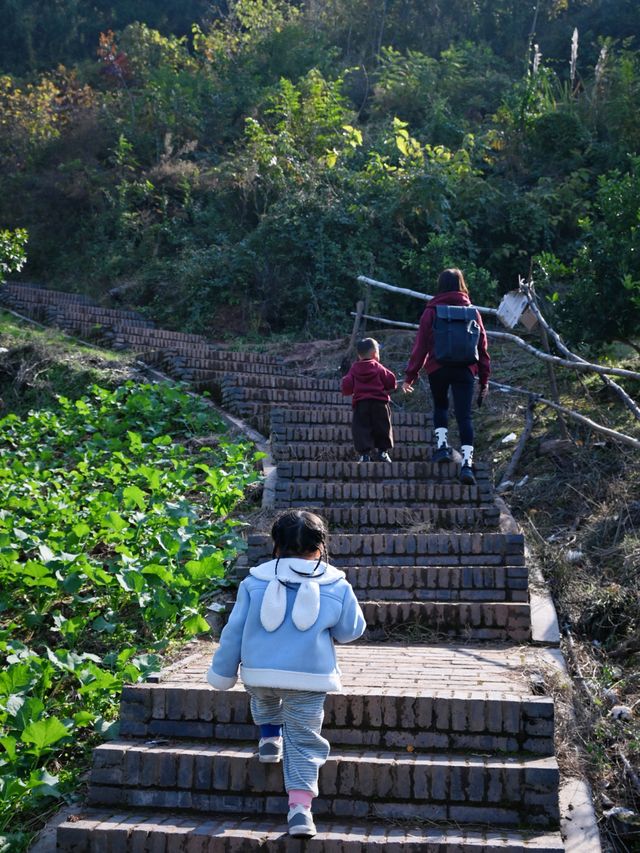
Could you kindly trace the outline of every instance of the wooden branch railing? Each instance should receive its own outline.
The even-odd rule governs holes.
[[[563,341],[559,334],[550,326],[540,310],[532,285],[520,279],[520,286],[529,298],[529,305],[541,326],[553,340],[558,350],[571,360],[584,363],[588,363],[585,359],[570,350]],[[640,421],[640,408],[627,392],[619,385],[607,376],[601,375],[602,380],[619,398],[632,413],[636,419]]]
[[[372,286],[392,292],[410,296],[426,301],[434,297],[432,295],[422,293],[375,280],[365,276],[358,276],[357,280],[366,285]],[[475,308],[482,313],[494,316],[497,316],[497,309],[481,306],[474,305]]]

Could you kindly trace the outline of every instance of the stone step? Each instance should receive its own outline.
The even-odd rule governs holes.
[[[421,508],[417,506],[330,506],[323,502],[310,500],[280,499],[276,498],[274,506],[278,508],[304,508],[316,513],[324,518],[331,529],[355,529],[360,531],[373,533],[382,528],[418,528],[437,533],[440,528],[484,529],[497,527],[499,522],[499,509],[493,506],[479,507],[431,507]]]
[[[319,773],[319,796],[314,802],[314,811],[318,816],[366,818],[373,816],[392,819],[452,820],[461,823],[489,822],[494,825],[523,825],[553,828],[559,820],[558,799],[559,771],[554,757],[487,756],[470,753],[381,752],[373,750],[335,748]],[[282,789],[282,766],[262,764],[257,760],[256,745],[185,741],[153,746],[142,742],[112,741],[95,748],[88,795],[89,805],[135,807],[254,814],[285,814],[288,806]]]
[[[426,657],[432,668],[428,673],[415,672],[416,659],[404,648],[399,650],[403,656],[391,661],[376,652],[376,660],[372,664],[371,647],[358,645],[339,650],[338,658],[343,671],[343,693],[327,695],[323,733],[334,746],[356,746],[388,750],[468,750],[489,753],[511,753],[521,750],[538,755],[553,755],[554,708],[551,698],[531,695],[522,675],[508,664],[508,655],[502,657],[502,673],[488,666],[481,651],[466,657],[431,651]],[[229,741],[251,741],[257,737],[250,713],[248,695],[241,687],[227,692],[214,691],[203,680],[211,656],[206,656],[190,680],[124,686],[120,711],[120,736],[156,740],[166,738]],[[384,687],[371,687],[371,670],[384,681]],[[453,664],[458,666],[456,673],[442,671]]]
[[[433,463],[428,461],[405,462],[395,461],[391,463],[323,460],[305,461],[294,460],[278,462],[278,475],[280,479],[288,479],[297,481],[306,480],[341,481],[350,483],[363,480],[377,480],[387,483],[395,481],[399,483],[413,482],[418,480],[459,482],[459,464],[452,462]],[[477,463],[475,467],[476,482],[482,488],[489,488],[490,478],[489,469],[486,463]]]
[[[333,461],[356,462],[359,455],[355,450],[352,444],[340,444],[315,442],[309,443],[302,441],[294,443],[284,443],[279,440],[274,441],[272,436],[272,456],[277,461]],[[396,437],[396,445],[388,452],[395,462],[416,462],[428,460],[433,450],[426,440],[419,444],[404,444]]]
[[[539,831],[525,832],[514,829],[464,829],[450,826],[420,825],[400,827],[388,822],[356,821],[341,818],[335,822],[316,820],[317,835],[311,840],[296,840],[285,834],[286,827],[281,817],[254,817],[247,821],[247,814],[204,817],[173,812],[148,814],[142,811],[118,811],[83,808],[80,814],[62,824],[57,831],[57,850],[61,853],[162,853],[231,853],[267,851],[271,853],[394,853],[495,853],[564,853],[565,848],[559,833]]]
[[[448,532],[435,534],[414,533],[336,534],[329,535],[329,559],[335,566],[361,565],[384,566],[525,566],[523,534],[507,533],[465,533]],[[264,533],[248,534],[245,560],[251,566],[271,559],[272,545],[269,535]]]

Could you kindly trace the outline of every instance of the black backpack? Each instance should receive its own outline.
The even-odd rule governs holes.
[[[436,361],[443,365],[467,366],[479,362],[478,345],[480,334],[480,327],[477,316],[477,310],[472,307],[445,305],[434,306],[436,313],[433,324],[434,342],[434,354]]]

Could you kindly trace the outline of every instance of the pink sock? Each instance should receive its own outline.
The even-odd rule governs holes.
[[[301,805],[306,808],[310,808],[314,796],[312,792],[305,790],[299,790],[293,789],[288,792],[289,802],[289,807],[291,808],[297,805]]]

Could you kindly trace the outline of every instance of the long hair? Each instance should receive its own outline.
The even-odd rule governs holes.
[[[450,268],[444,270],[439,276],[437,286],[437,293],[452,292],[462,292],[468,296],[469,292],[461,270],[457,268]]]

